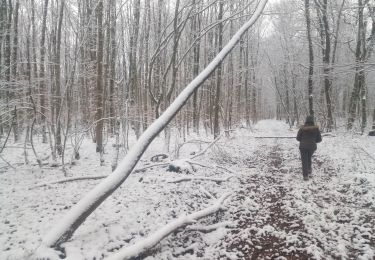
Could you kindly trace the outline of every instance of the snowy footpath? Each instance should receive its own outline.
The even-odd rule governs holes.
[[[162,140],[155,140],[136,168],[141,168],[159,164],[132,174],[124,184],[92,214],[67,243],[62,244],[60,251],[61,257],[74,260],[87,259],[114,259],[119,252],[136,252],[136,259],[361,259],[375,259],[375,138],[337,132],[324,136],[313,158],[313,178],[303,182],[299,157],[298,142],[293,138],[256,138],[261,137],[295,137],[297,128],[291,129],[281,121],[263,120],[251,129],[240,129],[230,133],[230,137],[223,137],[203,154],[192,159],[211,142],[207,137],[193,137],[194,141],[182,146],[179,152],[179,161],[173,165],[181,166],[184,170],[178,173],[168,170],[169,158],[157,163],[149,161],[151,157],[161,152]],[[14,144],[1,154],[15,169],[0,161],[0,259],[29,259],[32,253],[39,245],[43,237],[80,198],[98,183],[103,175],[110,174],[111,168],[110,162],[115,150],[110,139],[106,145],[106,165],[101,167],[93,144],[88,141],[81,146],[81,158],[75,165],[67,166],[67,177],[60,169],[44,165],[42,169],[35,165],[30,154],[31,165],[24,165],[23,144]],[[37,152],[48,155],[48,147],[38,143]],[[153,248],[142,250],[154,237],[158,242]],[[163,238],[163,233],[168,227],[172,232]],[[88,179],[72,179],[90,176],[94,178]],[[70,178],[69,182],[53,183]]]

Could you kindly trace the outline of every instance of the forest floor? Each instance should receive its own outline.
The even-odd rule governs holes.
[[[208,207],[226,192],[232,194],[225,200],[223,209],[192,224],[179,229],[160,241],[155,247],[140,254],[139,259],[351,259],[375,259],[375,138],[338,132],[325,136],[313,158],[313,178],[303,182],[299,157],[298,142],[292,138],[255,138],[261,136],[295,136],[297,131],[278,121],[264,119],[250,129],[238,129],[229,137],[223,137],[203,155],[191,160],[194,171],[178,173],[167,171],[166,167],[156,166],[131,174],[126,182],[91,215],[68,242],[63,244],[63,256],[67,259],[102,259],[147,237],[180,216],[189,214]],[[99,158],[95,151],[95,145],[86,140],[81,147],[81,159],[74,164],[67,167],[67,177],[60,169],[45,165],[40,170],[30,154],[30,165],[23,164],[24,158],[22,144],[14,144],[0,155],[16,169],[13,169],[2,161],[0,167],[0,259],[27,259],[40,243],[42,238],[80,198],[98,183],[100,179],[84,180],[52,184],[68,177],[93,176],[109,174],[115,149],[112,145],[113,140],[108,140],[105,166],[99,166]],[[162,152],[162,137],[155,140],[140,162],[140,167],[155,164],[149,160],[154,155]],[[189,143],[180,148],[179,159],[189,158],[208,144]],[[48,147],[38,143],[37,148],[42,157],[48,154]],[[182,177],[186,177],[186,181],[172,182]],[[207,137],[190,137],[202,140]]]

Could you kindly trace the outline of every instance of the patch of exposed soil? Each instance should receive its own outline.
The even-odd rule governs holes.
[[[275,146],[270,150],[259,150],[256,154],[256,161],[261,162],[258,167],[262,174],[257,175],[253,175],[246,179],[244,183],[252,183],[251,189],[254,193],[259,195],[251,198],[257,203],[263,206],[261,208],[262,213],[254,214],[248,213],[236,216],[239,218],[237,229],[232,230],[232,234],[239,234],[234,236],[233,243],[230,243],[229,250],[242,252],[243,259],[274,259],[277,257],[285,257],[288,259],[308,259],[309,255],[298,249],[304,247],[303,241],[294,241],[295,245],[295,250],[285,250],[290,247],[290,241],[286,241],[282,234],[294,234],[298,237],[299,231],[303,230],[304,226],[301,220],[289,214],[284,207],[284,198],[286,194],[286,189],[275,175],[275,173],[282,173],[283,161],[279,146]],[[246,196],[248,187],[239,192],[238,199],[242,199]],[[265,213],[267,217],[260,222],[257,216]],[[241,230],[250,230],[246,237]],[[263,187],[264,184],[269,185],[269,189]],[[267,233],[267,227],[271,231]],[[263,229],[266,232],[258,232]],[[280,234],[278,237],[274,234]]]

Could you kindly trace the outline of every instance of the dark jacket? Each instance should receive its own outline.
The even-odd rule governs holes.
[[[316,150],[317,148],[316,142],[317,143],[318,143],[322,141],[322,139],[320,131],[318,126],[312,125],[303,125],[299,130],[296,139],[301,142],[299,148],[301,149]]]

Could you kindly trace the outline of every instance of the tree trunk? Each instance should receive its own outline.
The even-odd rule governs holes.
[[[45,77],[45,55],[46,49],[45,45],[46,27],[47,16],[48,8],[48,4],[49,0],[45,0],[44,5],[43,13],[42,26],[41,38],[40,47],[40,57],[39,78],[39,82],[40,101],[41,113],[42,135],[42,141],[43,143],[47,143],[46,119],[46,98]]]
[[[133,25],[132,32],[130,37],[129,50],[130,48],[129,55],[129,78],[130,84],[129,89],[131,102],[130,103],[130,107],[132,108],[133,120],[131,120],[131,125],[136,135],[137,139],[139,138],[140,134],[140,129],[141,125],[140,121],[139,100],[138,83],[137,71],[138,73],[137,64],[137,47],[139,34],[140,14],[140,0],[134,0],[133,7]]]
[[[222,63],[220,63],[217,68],[216,75],[216,89],[215,93],[214,110],[214,138],[216,139],[220,134],[219,116],[220,106],[220,96],[222,80]],[[219,1],[219,6],[218,21],[219,21],[217,33],[217,38],[218,50],[221,51],[223,42],[223,21],[222,23],[223,15],[223,5],[224,7],[223,1]]]
[[[111,37],[110,41],[111,41],[110,45],[111,55],[110,53],[111,58],[110,62],[109,91],[109,108],[110,126],[111,132],[115,132],[116,136],[119,134],[116,131],[117,127],[116,124],[117,120],[114,117],[116,116],[115,109],[116,102],[114,101],[116,100],[115,95],[115,88],[116,66],[116,58],[117,54],[116,49],[117,48],[116,43],[116,0],[112,0],[108,7],[111,9],[110,26],[110,37]]]
[[[284,64],[283,73],[284,79],[285,95],[285,99],[287,115],[287,122],[290,126],[294,125],[292,123],[290,107],[290,100],[289,89],[288,72],[286,68],[286,64]]]
[[[292,82],[293,100],[293,107],[294,111],[293,122],[292,122],[294,126],[295,121],[295,119],[297,123],[295,124],[298,124],[299,120],[299,116],[298,109],[299,111],[297,104],[297,100],[296,83],[296,75],[292,72]]]
[[[256,80],[255,69],[255,63],[254,58],[252,53],[251,55],[251,78],[252,76],[251,85],[251,115],[253,123],[254,125],[257,121],[258,114],[257,109],[257,99],[258,101],[257,94]]]
[[[234,77],[235,74],[234,69],[234,54],[231,53],[228,58],[226,74],[227,81],[226,82],[226,98],[224,116],[224,126],[225,134],[228,138],[229,136],[229,131],[228,131],[231,127],[232,102],[232,95],[233,91],[232,91],[234,84]],[[232,20],[230,23],[230,27],[229,31],[230,35],[233,35],[234,31],[234,24]],[[233,14],[234,10],[234,8],[233,4],[230,4],[230,14]],[[242,84],[242,80],[240,78],[239,80],[240,84]],[[241,45],[241,40],[240,42],[240,47]],[[241,59],[240,64],[242,61]]]
[[[249,37],[246,37],[246,44],[244,56],[244,66],[245,70],[244,81],[244,86],[245,94],[244,92],[245,102],[245,113],[246,127],[250,127],[251,123],[250,117],[251,109],[251,87],[251,83],[249,87],[249,83],[250,72],[249,65]]]
[[[36,42],[36,37],[37,35],[35,23],[35,5],[34,0],[32,0],[31,3],[32,3],[31,12],[32,13],[31,20],[32,35],[31,44],[32,49],[31,53],[32,57],[31,57],[33,65],[32,68],[33,68],[33,72],[32,74],[36,79],[38,74],[37,69],[37,65]]]
[[[195,78],[199,73],[200,51],[200,41],[198,38],[198,36],[200,28],[200,21],[198,12],[196,12],[192,19],[191,29],[193,34],[192,41],[194,42],[193,53],[193,78]],[[199,133],[199,118],[198,97],[198,90],[196,90],[193,95],[193,128],[195,133]],[[198,5],[195,0],[193,0],[192,7],[198,9]]]
[[[173,26],[174,35],[173,40],[173,45],[172,56],[170,62],[170,66],[172,74],[171,77],[171,83],[167,91],[165,99],[165,105],[169,107],[171,100],[176,84],[178,69],[176,62],[178,51],[179,42],[180,36],[181,35],[178,26],[178,22],[179,10],[180,0],[176,0],[175,6],[175,10]],[[171,133],[169,126],[166,126],[165,131],[165,142],[166,152],[169,152]],[[166,70],[165,75],[166,76],[167,75],[167,71]],[[166,81],[164,77],[163,82],[165,82]]]
[[[322,17],[324,28],[325,42],[324,55],[323,59],[324,67],[323,71],[324,73],[324,85],[325,95],[327,110],[327,130],[331,132],[333,125],[332,102],[331,98],[332,94],[332,88],[331,72],[330,63],[331,45],[330,32],[328,20],[327,15],[327,0],[323,0],[322,8],[323,7],[322,13]]]
[[[247,72],[248,69],[245,65],[243,68],[244,51],[245,47],[244,46],[244,39],[241,39],[239,45],[239,62],[238,60],[239,65],[238,70],[239,70],[238,75],[238,82],[235,92],[236,90],[236,99],[237,107],[236,111],[237,117],[237,123],[241,124],[242,116],[241,102],[242,94],[242,88],[244,73],[244,68]],[[245,91],[244,95],[246,98],[247,92],[247,87],[245,83],[244,87]]]
[[[3,65],[3,58],[2,60],[3,54],[3,50],[5,50],[6,48],[3,49],[3,41],[4,35],[6,39],[7,31],[7,4],[7,0],[3,0],[1,1],[0,14],[0,67],[2,68],[6,68],[5,60]],[[3,102],[7,104],[7,97],[8,95],[7,90],[8,86],[4,83],[5,90],[0,91],[1,95],[1,102]],[[4,133],[3,117],[4,116],[0,115],[0,140]],[[7,70],[8,69],[5,69],[5,75]],[[2,101],[3,97],[5,100],[3,101]],[[4,78],[2,77],[0,77],[0,78]],[[6,47],[6,43],[5,46]]]
[[[54,59],[55,87],[53,104],[53,108],[55,121],[55,147],[59,155],[62,155],[62,148],[61,125],[62,104],[61,87],[61,57],[60,52],[61,46],[62,24],[65,4],[65,0],[62,0],[60,7],[58,25],[56,35],[56,40],[54,48]]]
[[[144,67],[145,67],[144,72],[144,85],[147,85],[149,65],[149,48],[150,44],[149,41],[150,37],[151,17],[151,10],[150,1],[146,1],[145,4],[144,26],[145,28],[144,50],[145,51],[144,56],[145,56]],[[149,116],[148,109],[149,111],[148,102],[148,93],[147,86],[145,86],[143,90],[143,95],[142,93],[143,99],[143,130],[144,132],[147,128],[149,123]]]
[[[307,28],[307,34],[309,53],[309,66],[308,87],[308,92],[309,110],[309,114],[314,117],[313,100],[313,87],[314,59],[313,48],[311,36],[311,26],[310,9],[310,5],[309,0],[305,0],[305,16]]]
[[[363,55],[362,50],[362,45],[364,44],[362,41],[362,37],[364,29],[364,20],[363,15],[364,7],[362,3],[362,0],[358,0],[358,22],[357,39],[355,57],[356,66],[355,71],[354,86],[352,91],[350,100],[349,105],[347,128],[348,130],[352,129],[354,121],[356,117],[356,109],[359,102],[361,89],[364,82],[364,66],[362,58]]]
[[[96,126],[95,130],[96,142],[96,152],[103,153],[103,119],[102,121],[103,115],[103,1],[99,0],[96,8],[97,30],[97,50],[96,59],[97,57],[96,66],[96,89],[95,93],[96,97],[96,112],[95,116]]]
[[[18,81],[17,83],[18,71],[18,66],[17,62],[18,52],[18,27],[19,5],[19,1],[17,0],[14,12],[14,21],[13,29],[14,33],[13,44],[12,58],[11,69],[12,76],[11,79],[12,85],[14,89],[10,91],[13,93],[12,96],[14,100],[16,97],[17,92],[16,92]],[[15,105],[14,114],[14,118],[12,127],[13,129],[14,136],[14,140],[16,143],[19,139],[18,115],[17,110]]]
[[[8,110],[10,110],[9,103],[9,102],[13,97],[13,93],[11,90],[11,83],[10,85],[11,77],[11,33],[12,19],[13,11],[12,2],[13,1],[9,0],[8,8],[9,8],[6,27],[5,44],[5,55],[4,59],[5,63],[5,81],[7,82],[6,95],[6,101]]]
[[[363,72],[362,75],[360,83],[361,95],[361,133],[363,134],[365,129],[367,125],[367,104],[366,99],[367,101],[366,90],[366,79],[365,72]]]

